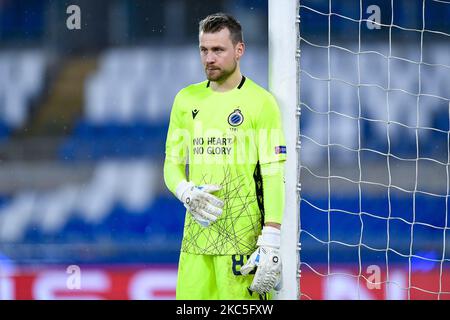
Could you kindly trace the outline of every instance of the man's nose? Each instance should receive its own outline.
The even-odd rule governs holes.
[[[210,52],[208,53],[207,53],[205,61],[206,61],[206,63],[210,64],[215,62],[215,57],[214,53]]]

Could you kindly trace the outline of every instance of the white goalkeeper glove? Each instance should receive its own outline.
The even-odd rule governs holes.
[[[280,230],[276,228],[268,226],[263,226],[262,233],[259,237],[257,243],[258,248],[250,257],[246,264],[240,268],[241,274],[246,275],[250,273],[256,266],[257,268],[253,281],[249,289],[260,294],[268,293],[271,289],[280,290],[281,288],[281,274],[282,266],[279,252],[280,246]]]
[[[214,185],[208,185],[196,186],[191,182],[183,181],[176,187],[176,196],[184,205],[192,215],[197,222],[204,227],[208,227],[213,222],[222,214],[222,209],[224,205],[223,201],[211,194],[209,194],[220,190],[222,186]]]

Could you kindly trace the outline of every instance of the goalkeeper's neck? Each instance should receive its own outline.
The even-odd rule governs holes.
[[[215,81],[210,81],[210,87],[213,91],[220,92],[226,92],[234,89],[239,86],[242,80],[242,76],[239,65],[238,63],[234,71],[228,77],[223,80]]]

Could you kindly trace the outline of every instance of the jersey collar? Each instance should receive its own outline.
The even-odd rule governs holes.
[[[241,89],[245,82],[246,78],[246,77],[242,75],[241,81],[240,82],[238,86],[237,85],[237,89]],[[207,88],[209,88],[210,85],[210,81],[208,80],[206,87]]]

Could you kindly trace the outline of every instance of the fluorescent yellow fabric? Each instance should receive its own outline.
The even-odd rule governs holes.
[[[261,173],[263,184],[264,206],[265,218],[265,222],[269,222],[282,223],[284,208],[285,194],[284,161],[282,162],[275,162],[261,165]]]
[[[279,212],[269,214],[270,218],[281,222],[282,207],[275,208],[278,204],[269,204],[272,194],[263,201],[263,185],[260,167],[270,163],[283,162],[286,158],[286,150],[279,109],[275,100],[270,93],[247,78],[241,87],[223,93],[215,92],[207,86],[207,81],[186,87],[177,94],[172,108],[169,128],[166,143],[166,156],[164,170],[165,181],[169,189],[174,193],[177,185],[183,179],[191,181],[197,185],[208,184],[219,184],[223,189],[214,194],[225,202],[222,215],[209,228],[203,228],[188,214],[186,215],[182,247],[181,252],[216,255],[250,254],[256,249],[256,242],[266,219],[263,206],[267,206],[269,211],[278,210]],[[280,182],[272,183],[277,178],[269,177],[267,182],[272,192],[279,192],[284,194],[284,190],[275,190],[280,186]],[[189,177],[185,179],[183,167],[189,163]]]
[[[262,296],[256,293],[250,293],[248,289],[255,275],[251,274],[245,276],[241,275],[239,271],[241,266],[247,261],[248,256],[236,255],[215,256],[213,255],[198,255],[181,252],[178,270],[178,278],[176,292],[176,299],[181,300],[256,300],[272,299],[272,293]]]
[[[186,180],[185,167],[185,165],[175,163],[168,161],[166,161],[164,167],[164,178],[166,185],[171,192],[175,194],[175,190],[178,185],[182,180]]]

